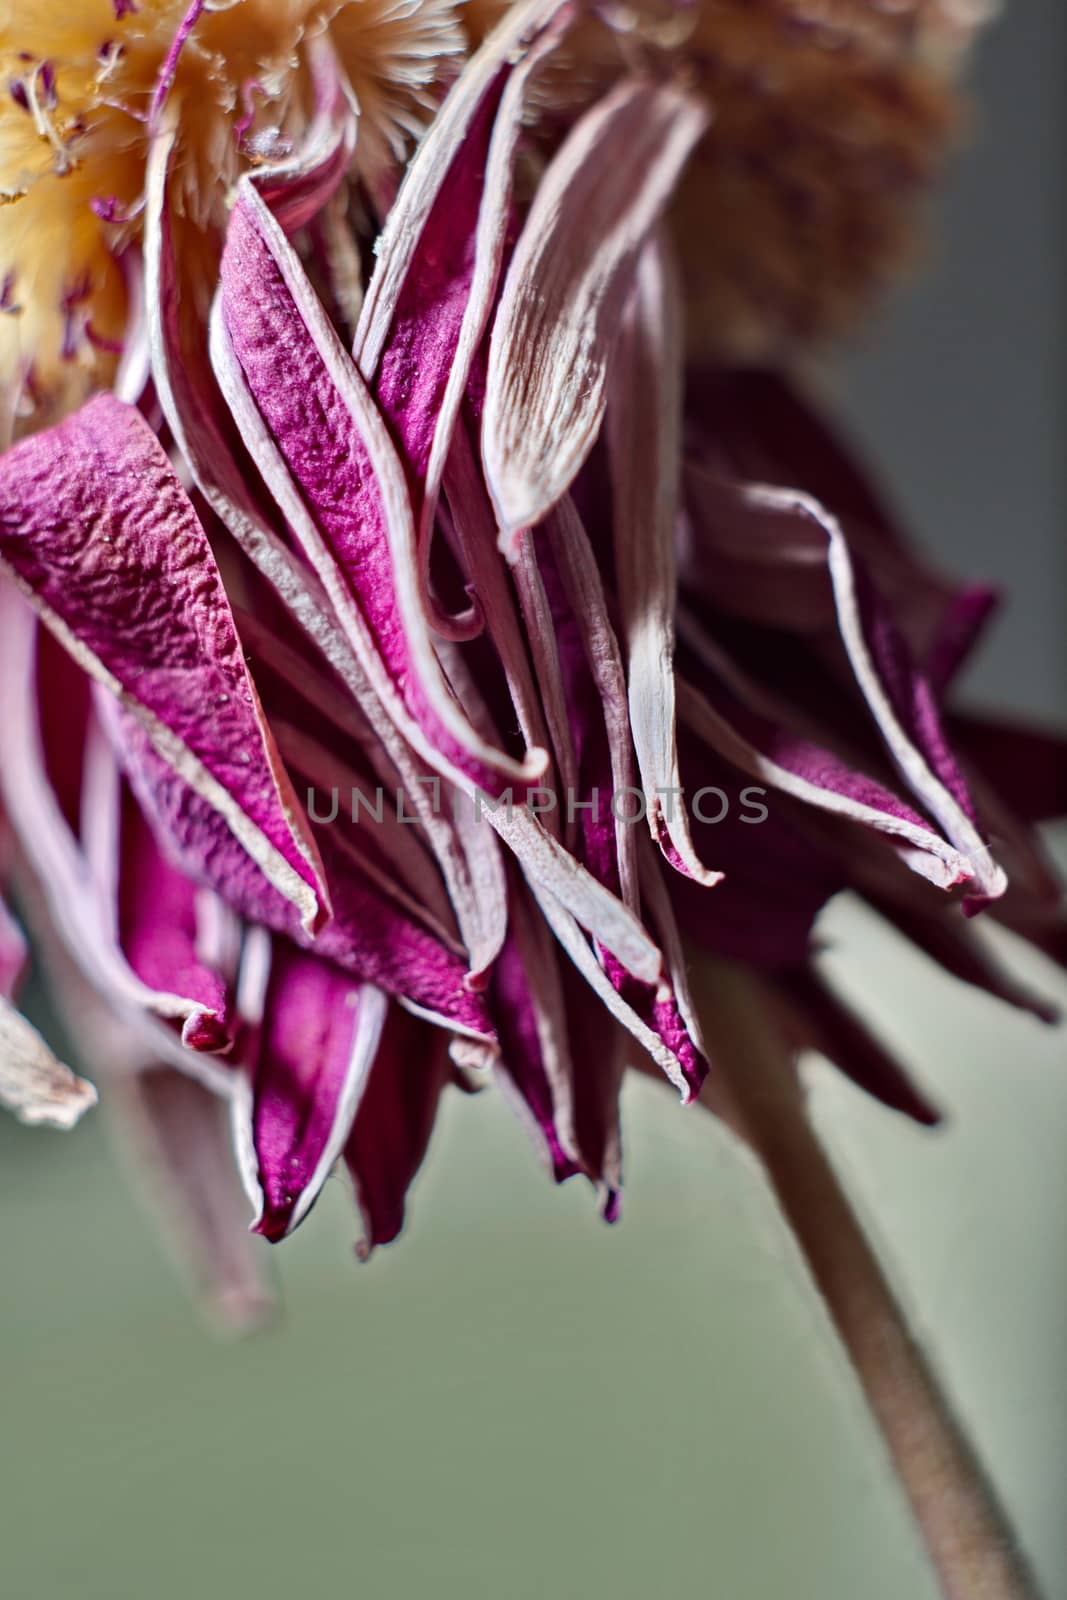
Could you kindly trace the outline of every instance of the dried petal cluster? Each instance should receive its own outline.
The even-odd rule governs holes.
[[[553,0],[515,6],[457,78],[399,186],[359,166],[364,129],[333,25],[300,46],[308,101],[293,147],[239,171],[213,254],[190,248],[181,62],[205,21],[194,6],[177,29],[156,84],[139,232],[125,236],[120,270],[142,285],[122,350],[122,382],[0,458],[0,850],[87,1055],[105,1070],[136,1137],[173,1184],[205,1290],[236,1317],[264,1303],[227,1173],[227,1127],[256,1230],[276,1241],[302,1222],[336,1163],[348,1167],[363,1220],[362,1254],[396,1236],[443,1090],[500,1084],[557,1180],[584,1172],[613,1220],[622,1183],[618,1090],[626,1066],[653,1068],[692,1101],[715,1066],[715,1016],[697,1021],[687,993],[686,959],[745,961],[787,1052],[818,1048],[886,1103],[928,1123],[937,1109],[823,980],[812,931],[826,900],[851,886],[953,974],[1047,1018],[1051,1012],[1001,968],[972,919],[983,910],[1063,960],[1067,936],[1058,886],[1026,825],[1067,805],[1062,743],[950,710],[949,694],[995,597],[934,572],[902,535],[856,466],[782,374],[692,362],[669,222],[685,173],[701,170],[715,99],[663,39],[584,88],[524,171],[530,113],[543,117],[575,27],[603,30],[603,59],[618,51],[618,20]],[[90,1092],[52,1061],[5,1000],[0,1093],[25,1115],[72,1117]],[[21,962],[17,928],[2,924],[0,965],[9,996]]]

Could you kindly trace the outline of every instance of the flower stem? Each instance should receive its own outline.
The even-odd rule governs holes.
[[[698,964],[693,986],[713,1044],[713,1086],[705,1091],[706,1103],[745,1141],[759,1158],[861,1385],[900,1482],[907,1495],[946,1600],[1036,1600],[1037,1590],[997,1499],[897,1301],[883,1269],[807,1116],[804,1091],[789,1055],[779,1041],[763,993],[751,973],[720,963]]]

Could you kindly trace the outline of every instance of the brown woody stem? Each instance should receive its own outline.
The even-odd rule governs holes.
[[[769,1015],[766,997],[750,973],[724,964],[702,965],[696,967],[695,995],[713,1045],[715,1086],[704,1093],[710,1108],[750,1146],[761,1162],[860,1383],[911,1506],[946,1600],[1037,1600],[1035,1586],[991,1486],[961,1430],[808,1117],[802,1085]]]

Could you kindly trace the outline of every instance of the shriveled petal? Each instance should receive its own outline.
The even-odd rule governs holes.
[[[202,494],[239,546],[274,589],[299,628],[323,656],[366,717],[386,759],[391,761],[444,874],[475,974],[487,968],[502,936],[494,908],[483,887],[492,852],[483,848],[479,862],[449,819],[438,814],[420,781],[426,774],[374,689],[350,645],[319,581],[287,546],[254,494],[255,471],[237,459],[241,448],[231,437],[233,426],[208,359],[204,330],[190,314],[179,315],[182,299],[168,193],[174,138],[161,133],[153,142],[148,161],[145,237],[148,300],[154,381],[166,420]],[[327,58],[320,107],[306,146],[285,169],[264,169],[255,176],[284,226],[311,191],[321,200],[335,169],[334,152],[347,146],[349,107],[331,83],[332,64]],[[243,374],[227,369],[228,375],[244,391]],[[222,341],[231,368],[237,365],[226,341]],[[317,125],[324,137],[311,138]]]
[[[487,108],[496,104],[506,80],[513,84],[506,92],[519,105],[536,43],[566,7],[560,0],[526,0],[510,7],[498,27],[461,74],[419,146],[400,193],[387,218],[378,251],[379,263],[369,288],[355,344],[355,355],[368,381],[376,373],[405,290],[411,260],[451,171],[471,141],[472,127]],[[505,181],[503,196],[498,186],[486,184],[487,219],[485,225],[485,249],[478,249],[479,272],[485,276],[487,293],[491,293],[495,274],[491,262],[496,240],[495,210],[507,207],[510,160],[518,130],[501,105],[500,151],[491,157]],[[476,344],[479,331],[472,316],[469,332]],[[461,370],[469,359],[469,351],[460,362]],[[480,296],[471,295],[477,306]]]
[[[158,442],[139,412],[104,394],[60,426],[25,441],[0,460],[0,570],[13,577],[51,630],[82,667],[136,716],[160,756],[214,808],[268,881],[297,907],[304,927],[315,928],[329,912],[314,844],[272,740],[242,656],[233,618],[206,535]]]
[[[235,1138],[247,1191],[256,1209],[254,1230],[275,1242],[294,1230],[307,1215],[344,1148],[377,1051],[389,1005],[383,991],[357,982],[332,965],[275,939],[248,1092],[235,1096]]]
[[[916,872],[945,889],[977,879],[974,863],[945,841],[919,814],[867,775],[839,760],[833,753],[759,717],[727,699],[723,710],[684,680],[678,680],[678,703],[683,720],[704,742],[736,768],[756,780],[814,808],[858,824],[883,837]]]
[[[719,881],[721,874],[706,867],[696,855],[684,806],[662,802],[681,795],[676,729],[674,670],[674,619],[677,594],[676,527],[679,511],[679,454],[681,442],[682,342],[678,311],[680,293],[664,236],[656,233],[645,246],[639,261],[636,283],[611,366],[607,430],[611,464],[615,570],[625,654],[630,727],[648,809],[649,827],[668,859],[682,872],[709,886]]]
[[[205,962],[198,947],[200,935],[196,886],[164,856],[122,776],[110,743],[96,719],[90,723],[84,760],[82,844],[87,866],[111,919],[108,930],[137,980],[156,996],[179,995],[188,1003],[180,1017],[182,1041],[191,1049],[211,1053],[227,1051],[233,1041],[232,997],[225,978]]]
[[[483,440],[486,473],[505,541],[542,519],[568,489],[592,447],[604,417],[607,361],[621,315],[632,290],[637,258],[708,118],[703,106],[677,87],[633,78],[621,84],[577,123],[542,179],[508,270],[491,336]]]
[[[687,415],[690,421],[692,457],[723,477],[802,490],[833,510],[891,610],[913,656],[936,687],[943,688],[954,667],[971,646],[996,597],[982,586],[962,586],[934,569],[913,543],[866,471],[860,455],[796,385],[779,371],[696,369],[687,374]],[[814,621],[813,588],[798,562],[792,563],[790,583],[761,583],[763,604],[775,605],[782,625],[807,627]],[[742,569],[748,568],[747,604],[760,604],[755,587],[761,562],[758,547],[746,552],[738,548],[735,553]],[[948,625],[955,641],[951,653],[936,645]]]
[[[494,968],[491,997],[503,1054],[496,1071],[521,1119],[527,1126],[556,1181],[562,1181],[580,1170],[575,1140],[573,1098],[574,1067],[570,1056],[564,997],[552,942],[544,925],[530,905],[525,889],[516,883],[511,896],[510,935]]]
[[[517,9],[463,73],[419,147],[386,222],[354,346],[355,356],[398,442],[407,467],[418,524],[419,575],[425,607],[435,614],[428,590],[429,544],[442,476],[476,352],[486,326],[502,264],[510,216],[514,164],[523,123],[524,100],[529,79],[557,43],[571,16],[563,0],[539,0]],[[436,614],[438,629],[454,636],[454,622]]]
[[[355,365],[342,348],[291,246],[251,184],[244,184],[231,216],[221,271],[221,326],[213,346],[217,368],[226,362],[225,337],[248,385],[244,402],[231,374],[227,394],[247,446],[323,585],[372,684],[411,744],[444,775],[498,793],[504,781],[531,782],[544,770],[544,755],[534,751],[523,764],[484,744],[464,718],[441,672],[420,596],[414,519],[406,476],[383,421]]]
[[[846,885],[847,871],[806,830],[802,805],[779,791],[771,795],[761,784],[738,789],[738,771],[683,727],[680,747],[695,838],[725,864],[725,877],[710,896],[697,881],[676,873],[667,880],[671,901],[681,927],[695,946],[727,958],[763,967],[801,964],[807,957],[817,916],[829,899]],[[836,840],[841,832],[835,820],[831,825]]]
[[[8,907],[5,896],[10,876],[14,849],[14,841],[3,808],[0,803],[0,998],[12,999],[23,971],[27,956],[27,948],[22,931]],[[0,655],[0,670],[10,670],[12,663],[10,651],[5,649]]]
[[[602,966],[574,918],[552,893],[534,882],[530,886],[549,926],[575,966],[609,1011],[644,1049],[688,1103],[698,1093],[706,1074],[706,1065],[691,1052],[692,1038],[679,1014],[671,985],[643,986],[634,990],[632,974],[614,969],[612,975]]]
[[[47,761],[46,746],[61,739],[63,756],[80,764],[89,728],[79,721],[76,698],[68,693],[68,679],[78,680],[77,668],[38,625],[32,613],[11,588],[0,586],[6,664],[13,669],[0,676],[0,785],[6,810],[19,834],[21,849],[34,879],[34,897],[46,904],[54,933],[85,976],[116,1011],[156,1020],[156,1053],[211,1076],[211,1069],[193,1050],[186,1050],[159,1018],[189,1029],[195,1043],[218,1047],[212,981],[207,973],[189,995],[170,985],[165,970],[151,974],[164,980],[160,988],[134,971],[121,946],[118,907],[118,842],[117,785],[102,797],[93,793],[91,764],[85,764],[85,795],[66,802],[74,817],[73,826]],[[80,801],[84,800],[86,840],[76,831]],[[230,835],[226,834],[253,874],[258,871]],[[183,964],[182,975],[190,976],[189,964]],[[170,936],[180,940],[180,930],[170,930]],[[206,1024],[209,1038],[199,1037]]]
[[[620,1095],[630,1041],[624,1028],[605,1011],[600,999],[571,961],[562,961],[559,975],[564,998],[570,1059],[580,1065],[573,1078],[574,1129],[583,1168],[598,1188],[602,1218],[611,1224],[620,1218],[623,1175]]]
[[[818,564],[819,540],[832,593],[836,628],[855,681],[894,766],[925,809],[935,818],[968,866],[976,905],[1003,893],[1006,881],[975,825],[974,808],[963,778],[948,749],[932,689],[911,658],[889,612],[854,556],[840,522],[817,501],[798,491],[755,485],[739,486],[705,480],[695,512],[709,521],[730,522],[737,537],[743,532],[750,542],[769,551],[794,546]]]
[[[158,755],[129,720],[114,731],[134,792],[157,831],[172,844],[179,864],[195,881],[211,888],[248,920],[286,936],[361,979],[394,993],[452,1029],[491,1039],[492,1032],[482,1000],[465,985],[466,968],[460,957],[375,886],[343,841],[344,824],[316,826],[315,833],[334,910],[331,922],[316,936],[307,935],[288,904],[259,874],[249,870],[248,858],[236,848],[217,815]]]
[[[407,1192],[420,1167],[432,1132],[440,1096],[451,1075],[446,1036],[394,1006],[390,1010],[379,1048],[344,1154],[363,1222],[364,1233],[356,1252],[365,1261],[378,1246],[392,1242],[403,1229]]]
[[[621,661],[600,578],[580,518],[565,499],[558,512],[533,537],[550,611],[579,764],[581,815],[576,853],[600,883],[625,897],[636,915],[642,910],[637,861],[639,823],[625,812],[625,791],[635,792]],[[662,1042],[685,1082],[698,1088],[707,1066],[679,1009],[670,971],[660,971],[653,983],[629,969],[611,949],[599,948],[596,955],[612,988],[625,1002],[627,1018],[635,1017]],[[670,920],[669,906],[664,905],[663,916]]]
[[[261,194],[288,235],[294,234],[319,215],[344,179],[356,144],[359,109],[327,34],[308,39],[305,46],[312,87],[313,114],[296,151],[287,160],[262,166],[254,175]]]
[[[69,1130],[97,1100],[96,1089],[57,1060],[37,1031],[7,1000],[0,996],[0,1105],[14,1114],[23,1123]]]
[[[550,548],[554,577],[560,588],[559,602],[568,606],[585,664],[570,663],[571,671],[585,674],[598,702],[608,762],[601,776],[613,802],[609,808],[614,832],[615,868],[621,899],[636,912],[639,907],[636,859],[636,828],[622,807],[622,795],[636,791],[636,775],[627,702],[626,681],[618,641],[609,615],[607,599],[591,543],[571,500],[565,497],[538,537],[542,547]]]
[[[954,976],[1019,1009],[1029,1012],[1043,1022],[1054,1023],[1060,1019],[1059,1009],[1017,979],[1000,960],[980,929],[942,910],[940,914],[932,914],[910,904],[871,894],[867,896],[870,904],[892,923],[905,938]]]
[[[954,748],[985,777],[1012,810],[1024,822],[1048,821],[1067,815],[1067,736],[1050,728],[1043,728],[1017,717],[1007,718],[986,713],[950,712],[945,721]]]

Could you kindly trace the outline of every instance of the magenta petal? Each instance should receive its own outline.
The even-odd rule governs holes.
[[[259,1204],[254,1230],[275,1242],[293,1230],[307,1215],[344,1148],[379,1044],[389,1002],[381,990],[359,983],[327,963],[275,939],[252,1073],[248,1135],[254,1155],[253,1199]]]
[[[626,692],[619,653],[592,553],[578,516],[565,500],[556,518],[533,538],[556,640],[565,694],[578,757],[581,799],[592,806],[581,811],[579,858],[608,890],[625,893],[636,913],[641,905],[636,848],[641,824],[613,813],[612,802],[635,784],[625,716]],[[615,1012],[643,1043],[655,1038],[661,1050],[657,1058],[687,1099],[697,1094],[707,1072],[702,1052],[680,1010],[670,973],[662,972],[652,984],[597,941],[602,971],[620,1003]],[[661,917],[670,920],[670,907],[664,904]],[[576,950],[564,939],[565,947],[575,960]]]
[[[14,995],[25,966],[27,952],[24,938],[2,897],[0,897],[0,998],[11,999]]]
[[[45,621],[82,667],[130,709],[163,759],[204,796],[267,879],[296,906],[306,928],[318,926],[328,911],[314,845],[282,767],[245,665],[228,601],[204,531],[153,433],[137,411],[103,394],[68,421],[19,445],[0,461],[0,568],[15,578]]]
[[[212,1054],[228,1050],[233,1043],[232,997],[224,978],[205,963],[198,953],[198,891],[187,877],[165,858],[129,790],[124,785],[120,800],[120,869],[118,885],[118,930],[120,944],[132,971],[151,989],[172,991],[191,997],[198,1005],[183,1022],[181,1041],[191,1049]]]
[[[357,369],[336,338],[294,252],[252,186],[244,186],[231,216],[221,271],[221,318],[233,353],[243,372],[249,395],[236,418],[250,450],[328,593],[368,676],[410,742],[446,776],[495,794],[509,781],[532,782],[544,770],[544,757],[534,752],[524,765],[485,745],[466,721],[443,675],[433,647],[419,589],[415,526],[407,481],[384,424]],[[216,367],[227,358],[220,349]]]
[[[742,486],[704,476],[698,501],[691,502],[694,519],[703,519],[713,551],[716,524],[727,527],[734,542],[743,539],[769,556],[768,581],[781,573],[783,551],[788,553],[788,561],[818,570],[823,563],[832,595],[835,627],[850,672],[894,766],[925,810],[935,819],[965,864],[966,875],[973,880],[976,904],[1002,895],[1006,881],[976,826],[974,808],[962,776],[948,748],[931,686],[918,669],[887,607],[854,554],[841,522],[818,502],[800,491],[751,484]]]
[[[579,1172],[573,1123],[573,1068],[569,1051],[564,997],[551,940],[541,920],[530,911],[524,890],[516,886],[511,903],[511,933],[494,968],[490,995],[503,1053],[496,1073],[507,1088],[521,1120],[528,1125],[557,1183]]]
[[[82,677],[11,588],[0,586],[6,658],[20,663],[17,673],[0,675],[0,785],[4,806],[19,834],[21,854],[36,884],[28,903],[45,905],[53,934],[109,1006],[149,1037],[152,1055],[214,1079],[217,1071],[179,1043],[177,1033],[162,1022],[183,1026],[214,1019],[211,979],[192,993],[148,984],[133,970],[121,947],[118,923],[118,784],[107,746],[79,716],[77,698],[60,692],[70,677],[76,686]],[[51,749],[58,749],[85,782],[65,811],[56,780],[68,787],[71,775],[49,765]],[[81,773],[83,750],[101,759],[86,759]],[[106,792],[100,793],[100,773],[107,779]]]
[[[441,1091],[452,1077],[445,1036],[394,1006],[390,1009],[376,1059],[367,1082],[344,1154],[363,1221],[364,1233],[356,1251],[365,1261],[376,1247],[393,1241],[403,1228],[406,1195],[425,1154],[433,1128]]]
[[[4,895],[10,874],[13,849],[13,840],[3,808],[0,804],[0,998],[11,1000],[14,995],[25,966],[27,951],[22,931],[9,910]],[[8,664],[0,656],[0,671]]]
[[[467,987],[465,962],[375,886],[343,843],[343,820],[335,830],[321,825],[315,832],[334,911],[330,924],[313,938],[302,928],[291,906],[254,868],[227,831],[220,817],[159,758],[137,727],[118,719],[114,731],[132,787],[159,837],[166,838],[183,870],[199,883],[209,887],[247,920],[285,935],[362,980],[394,993],[448,1026],[484,1039],[493,1037],[483,1002]]]
[[[557,0],[548,0],[507,18],[488,45],[462,75],[422,141],[386,222],[353,351],[399,444],[406,464],[417,518],[420,579],[426,608],[436,610],[428,593],[429,544],[444,467],[477,350],[488,321],[502,265],[512,207],[513,170],[522,129],[528,81],[571,21],[570,7]],[[437,614],[436,627],[447,636],[460,636],[454,620]]]
[[[687,413],[699,438],[698,456],[727,478],[801,489],[834,511],[844,524],[850,542],[890,606],[913,655],[935,685],[941,688],[969,649],[996,598],[982,586],[962,587],[932,568],[903,532],[892,510],[869,477],[858,454],[818,412],[809,399],[777,371],[696,371],[689,374]],[[777,590],[776,603],[797,620],[808,583],[797,567],[791,585],[763,586],[768,599]],[[948,629],[955,640],[953,653],[937,645]]]

